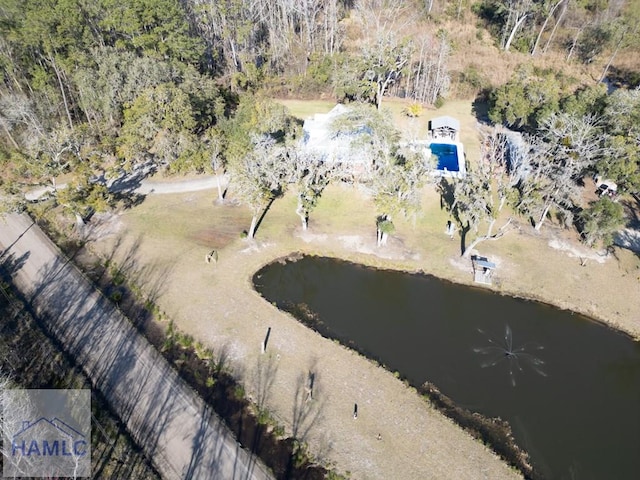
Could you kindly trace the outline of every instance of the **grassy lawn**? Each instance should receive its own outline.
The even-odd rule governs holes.
[[[640,300],[637,292],[640,267],[638,256],[627,250],[616,249],[615,254],[602,263],[592,260],[581,266],[581,257],[598,256],[577,241],[575,233],[547,224],[537,233],[522,219],[517,229],[497,242],[484,242],[477,247],[480,253],[493,256],[499,263],[495,288],[501,292],[540,299],[567,308],[571,308],[610,322],[636,334],[640,331]],[[439,198],[432,185],[425,186],[422,212],[414,219],[394,218],[396,230],[386,251],[371,251],[375,240],[375,207],[363,188],[340,185],[329,185],[310,217],[309,234],[339,237],[356,237],[366,251],[374,254],[361,257],[355,250],[335,248],[334,255],[355,256],[365,263],[414,270],[422,270],[462,283],[470,283],[469,267],[459,259],[460,241],[457,235],[452,242],[443,232],[449,215],[440,208]],[[232,185],[228,205],[216,205],[214,191],[175,195],[151,195],[139,206],[125,213],[128,233],[135,236],[144,236],[148,250],[159,252],[189,252],[214,248],[219,250],[239,242],[243,231],[248,229],[251,217],[248,209],[234,202]],[[295,212],[296,203],[295,192],[290,190],[281,198],[275,200],[259,226],[256,240],[268,243],[276,242],[286,249],[313,249],[313,243],[300,242],[300,221]],[[470,101],[451,101],[439,110],[425,110],[423,116],[415,120],[426,129],[427,120],[438,115],[451,115],[461,121],[461,137],[471,163],[478,157],[480,144]],[[282,100],[292,113],[301,118],[331,109],[334,103],[323,101]],[[398,123],[412,121],[401,113],[406,103],[400,100],[385,100],[385,107],[390,109]],[[566,282],[562,289],[556,288],[559,280]]]
[[[263,388],[255,375],[264,369],[258,347],[267,328],[274,328],[270,348],[278,361],[275,385],[265,405],[290,432],[292,404],[298,379],[313,365],[320,369],[325,401],[322,408],[322,421],[315,425],[307,439],[312,453],[358,478],[422,478],[426,470],[441,478],[474,478],[474,473],[485,470],[488,478],[516,478],[515,472],[503,469],[488,450],[446,421],[393,375],[304,327],[263,300],[252,288],[251,277],[262,265],[295,252],[337,257],[376,267],[420,271],[463,284],[472,284],[471,262],[460,257],[460,239],[456,236],[452,241],[444,232],[448,217],[432,184],[424,188],[422,213],[414,219],[394,218],[396,229],[385,248],[375,247],[375,207],[364,188],[334,184],[327,188],[310,217],[309,230],[303,233],[297,214],[294,190],[275,200],[258,229],[255,241],[248,241],[240,235],[250,225],[250,210],[234,202],[232,185],[226,206],[215,204],[216,190],[170,195],[149,195],[141,204],[111,219],[119,233],[94,242],[91,246],[106,255],[135,257],[135,264],[147,269],[147,280],[152,284],[154,276],[162,285],[156,301],[179,328],[218,352],[223,351],[249,394]],[[574,232],[547,223],[539,233],[522,220],[516,228],[499,241],[481,243],[476,249],[498,265],[492,289],[498,293],[536,299],[593,316],[640,337],[640,256],[619,248],[605,260],[579,243]],[[439,111],[426,111],[420,122],[441,114],[453,115],[462,122],[461,138],[473,163],[479,144],[469,102],[452,102]],[[356,422],[343,420],[343,408],[365,392],[377,414],[372,419],[363,414]],[[326,102],[286,101],[293,113],[301,116],[333,106]],[[205,265],[204,256],[214,247],[221,258],[216,265]],[[387,102],[401,122],[402,102]],[[139,239],[134,251],[123,248],[114,254],[115,245],[132,245]],[[379,432],[385,441],[374,440]],[[468,453],[479,446],[485,450]]]
[[[317,113],[327,113],[335,106],[335,102],[323,100],[306,100],[284,99],[277,99],[278,102],[286,106],[292,115],[302,120],[303,120]]]
[[[425,186],[422,210],[415,219],[398,217],[394,221],[396,229],[386,248],[375,249],[375,207],[367,192],[360,188],[346,185],[330,185],[311,214],[308,235],[333,240],[326,245],[300,241],[301,230],[299,217],[295,213],[296,201],[295,192],[289,191],[271,205],[256,233],[256,241],[277,245],[286,250],[304,250],[348,257],[373,265],[411,270],[420,270],[462,283],[471,283],[470,267],[460,256],[460,238],[456,235],[452,241],[444,232],[449,215],[440,208],[439,198],[432,185]],[[640,274],[640,258],[628,250],[616,249],[615,254],[599,263],[597,254],[579,243],[574,232],[562,229],[550,223],[537,232],[522,220],[514,230],[498,241],[481,243],[477,248],[481,254],[490,256],[499,263],[494,289],[503,293],[539,299],[621,325],[631,332],[640,332],[640,302],[637,291]],[[213,192],[195,192],[190,194],[149,196],[141,205],[126,212],[122,217],[127,226],[127,236],[144,237],[144,243],[156,262],[168,254],[171,259],[193,252],[205,254],[208,249],[237,249],[242,242],[241,233],[249,228],[250,214],[246,207],[235,205],[231,189],[228,205],[215,205]],[[595,257],[582,267],[581,258]],[[357,240],[358,247],[348,242]]]

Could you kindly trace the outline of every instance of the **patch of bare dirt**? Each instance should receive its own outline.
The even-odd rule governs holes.
[[[388,241],[386,245],[378,246],[376,241],[357,234],[353,235],[335,235],[312,233],[307,230],[299,232],[295,236],[308,244],[327,245],[331,244],[338,245],[343,249],[355,253],[374,256],[381,259],[400,260],[419,260],[420,254],[405,247],[402,241],[398,238],[391,237]]]
[[[84,234],[86,239],[92,241],[96,241],[119,234],[123,228],[123,224],[118,213],[112,212],[107,212],[105,213],[97,213],[92,216],[91,221],[86,224],[84,228]]]
[[[202,230],[191,236],[191,239],[197,244],[208,248],[219,249],[223,248],[239,238],[242,228],[230,228],[223,230],[211,228],[211,229]]]

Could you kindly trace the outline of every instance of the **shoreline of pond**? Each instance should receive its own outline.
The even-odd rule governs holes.
[[[613,326],[605,320],[595,318],[568,308],[562,308],[547,301],[515,295],[510,295],[506,292],[489,289],[470,283],[457,282],[428,273],[423,270],[413,270],[376,266],[333,255],[325,255],[298,250],[283,256],[279,256],[259,267],[251,277],[252,287],[265,301],[271,303],[280,310],[288,313],[305,326],[327,339],[335,341],[381,367],[401,380],[408,386],[413,387],[421,397],[425,397],[428,403],[473,437],[488,446],[509,465],[515,468],[527,479],[537,479],[544,478],[540,472],[534,469],[528,452],[520,446],[514,437],[510,423],[498,417],[486,416],[463,407],[441,392],[437,385],[428,380],[421,385],[410,382],[402,373],[395,372],[373,355],[369,354],[352,341],[346,341],[325,328],[321,327],[322,322],[316,313],[305,304],[297,304],[289,302],[275,303],[263,296],[259,286],[259,279],[262,271],[272,265],[278,263],[283,265],[296,262],[306,257],[336,261],[357,267],[380,271],[400,273],[430,278],[452,285],[461,286],[492,294],[497,293],[501,296],[525,302],[532,302],[548,308],[579,315],[585,321],[594,322],[605,328],[621,334],[637,343],[639,339],[627,331]]]
[[[411,387],[408,392],[398,387],[387,369],[372,372],[375,362],[350,360],[351,356],[311,333],[302,333],[307,329],[285,313],[275,315],[276,310],[257,293],[251,284],[251,277],[264,266],[275,261],[301,255],[326,256],[373,268],[428,275],[450,282],[525,300],[535,301],[566,310],[572,310],[564,299],[577,299],[579,292],[567,295],[560,289],[558,304],[549,298],[523,294],[522,289],[531,284],[538,293],[546,290],[512,274],[529,264],[503,252],[509,250],[509,240],[492,254],[493,244],[488,244],[482,253],[502,257],[500,272],[504,282],[489,289],[472,283],[471,265],[462,266],[456,243],[441,239],[441,232],[427,233],[426,237],[391,238],[388,246],[378,248],[359,222],[354,223],[347,235],[329,234],[328,219],[316,218],[313,231],[305,233],[298,227],[287,230],[287,235],[281,236],[279,225],[288,221],[288,211],[279,211],[276,204],[271,223],[266,225],[259,240],[237,239],[216,248],[220,256],[218,263],[203,266],[202,258],[216,239],[210,231],[193,228],[189,238],[201,239],[195,243],[166,242],[163,229],[148,237],[140,259],[143,264],[171,264],[172,272],[158,305],[186,332],[219,350],[230,352],[240,371],[251,372],[259,355],[255,348],[262,341],[267,327],[275,328],[268,348],[278,354],[280,391],[267,404],[288,428],[291,392],[286,389],[295,383],[300,368],[307,362],[314,366],[320,358],[320,369],[334,397],[326,412],[327,417],[311,438],[312,451],[323,452],[322,438],[332,438],[341,448],[330,455],[331,461],[346,471],[365,473],[375,464],[375,471],[406,472],[405,478],[417,478],[415,468],[407,468],[382,452],[393,445],[394,451],[405,451],[401,440],[391,442],[390,435],[399,427],[379,416],[369,425],[364,411],[358,424],[344,424],[339,406],[364,391],[379,411],[403,419],[410,410],[415,425],[403,425],[403,434],[414,447],[404,453],[412,459],[417,445],[455,457],[454,451],[467,443],[468,432],[462,436],[440,423],[441,413],[433,417],[418,402],[427,405]],[[459,462],[454,469],[443,457],[425,458],[422,454],[417,464],[441,472],[444,478],[468,465],[496,468],[492,459],[481,456]],[[612,328],[629,334],[628,330],[615,326],[616,303],[619,297],[602,302],[598,317],[590,314],[587,302],[583,314]],[[357,383],[345,389],[343,374],[335,371],[337,358],[349,362],[358,373]],[[564,253],[550,250],[550,268],[571,268],[576,263]],[[586,269],[577,266],[575,274],[607,276],[617,273],[609,261],[603,270],[598,264]],[[417,436],[427,424],[431,435],[438,431],[443,445],[427,445]],[[380,430],[386,441],[376,443],[361,451],[360,444],[369,442],[367,429]],[[529,250],[530,235],[513,236],[517,248]],[[628,268],[627,276],[612,283],[618,291],[636,274]],[[638,310],[634,302],[620,309],[624,318]],[[411,405],[409,411],[396,411],[399,398]],[[147,226],[147,218],[134,225],[133,232]],[[228,222],[225,209],[219,208],[220,222]],[[587,287],[597,293],[604,292],[597,283]],[[599,317],[610,311],[614,322]],[[553,278],[558,285],[569,275]],[[253,388],[250,377],[246,383],[249,393]],[[199,200],[202,195],[191,195],[189,201]],[[378,404],[383,396],[392,403]],[[153,214],[154,203],[144,211]],[[192,288],[184,289],[188,278]],[[571,304],[575,312],[580,302]],[[117,240],[111,247],[118,249]],[[110,241],[103,245],[109,250]],[[182,258],[175,264],[174,257]],[[455,430],[464,431],[455,424]]]
[[[368,262],[366,258],[356,259],[350,255],[345,255],[333,253],[324,253],[315,249],[299,249],[287,254],[275,254],[272,259],[261,263],[252,276],[264,267],[273,263],[298,260],[305,256],[329,258],[343,262],[383,271],[399,272],[414,275],[422,275],[455,285],[459,285],[527,302],[534,302],[555,309],[582,316],[587,321],[595,322],[627,336],[636,342],[640,343],[640,330],[620,323],[604,315],[596,315],[573,304],[558,301],[539,295],[501,288],[497,288],[492,285],[482,285],[473,282],[435,274],[421,268],[409,268],[395,267],[392,259],[373,255],[376,261]]]
[[[352,343],[346,344],[336,336],[326,335],[314,324],[318,321],[317,316],[304,305],[288,303],[281,305],[275,305],[278,309],[289,314],[302,324],[327,339],[338,342],[344,347],[350,349],[369,361],[375,362],[379,367],[392,374],[411,387],[433,407],[441,413],[452,420],[462,429],[473,437],[491,448],[502,460],[519,471],[526,480],[535,480],[541,478],[534,469],[529,460],[529,454],[521,447],[517,443],[514,437],[509,423],[499,418],[488,417],[480,413],[469,410],[459,406],[449,397],[441,392],[436,385],[428,381],[420,385],[413,384],[397,372],[394,372],[376,358],[372,357]],[[269,301],[260,293],[256,287],[257,278],[262,270],[275,263],[284,264],[295,262],[305,257],[328,258],[358,266],[364,265],[346,260],[316,255],[309,255],[298,252],[279,258],[260,267],[252,277],[252,284],[255,290],[265,301]],[[433,278],[438,278],[428,274],[364,266],[365,268],[423,275],[427,275]]]

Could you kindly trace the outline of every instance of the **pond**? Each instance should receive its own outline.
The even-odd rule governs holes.
[[[320,257],[304,257],[297,261],[272,263],[254,274],[254,286],[264,298],[289,311],[304,311],[306,319],[314,319],[312,327],[327,337],[335,338],[399,373],[415,387],[429,381],[460,406],[489,417],[499,417],[510,423],[517,444],[529,453],[536,477],[556,479],[637,479],[640,471],[640,345],[628,336],[582,316],[534,302],[499,295],[487,290],[454,284],[431,276],[373,269],[342,261]]]

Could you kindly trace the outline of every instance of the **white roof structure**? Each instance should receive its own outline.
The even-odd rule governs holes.
[[[460,131],[460,122],[456,119],[452,117],[448,116],[440,116],[442,117],[437,117],[430,120],[429,124],[430,130],[435,130],[443,128],[449,128],[455,130],[456,132]]]
[[[299,150],[301,154],[308,153],[314,155],[318,161],[343,164],[345,171],[358,176],[361,180],[371,173],[374,160],[367,150],[366,142],[358,142],[359,137],[370,133],[366,125],[356,126],[350,131],[337,132],[333,124],[336,120],[349,111],[349,107],[338,103],[334,108],[327,113],[313,115],[304,121],[303,128],[303,137],[300,143]],[[446,166],[433,169],[432,175],[439,176],[462,177],[466,174],[464,156],[463,145],[455,139],[460,125],[459,121],[451,117],[443,116],[431,120],[430,127],[435,127],[440,135],[432,135],[429,139],[404,143],[403,147],[423,154],[425,159],[432,158],[430,148],[432,143],[447,144],[455,147],[453,153],[448,153]]]
[[[316,114],[304,121],[303,127],[304,135],[303,144],[305,148],[314,149],[323,149],[327,147],[327,144],[333,140],[333,135],[330,128],[333,121],[340,116],[347,112],[347,108],[341,104],[337,104],[331,111],[325,114]]]
[[[340,162],[361,169],[372,161],[366,156],[362,152],[356,153],[353,143],[356,138],[366,132],[366,127],[347,133],[336,134],[332,126],[335,120],[349,111],[348,107],[338,103],[332,110],[325,114],[316,114],[304,121],[303,128],[303,137],[300,147],[301,152],[313,153],[318,156],[320,160],[330,162]]]

